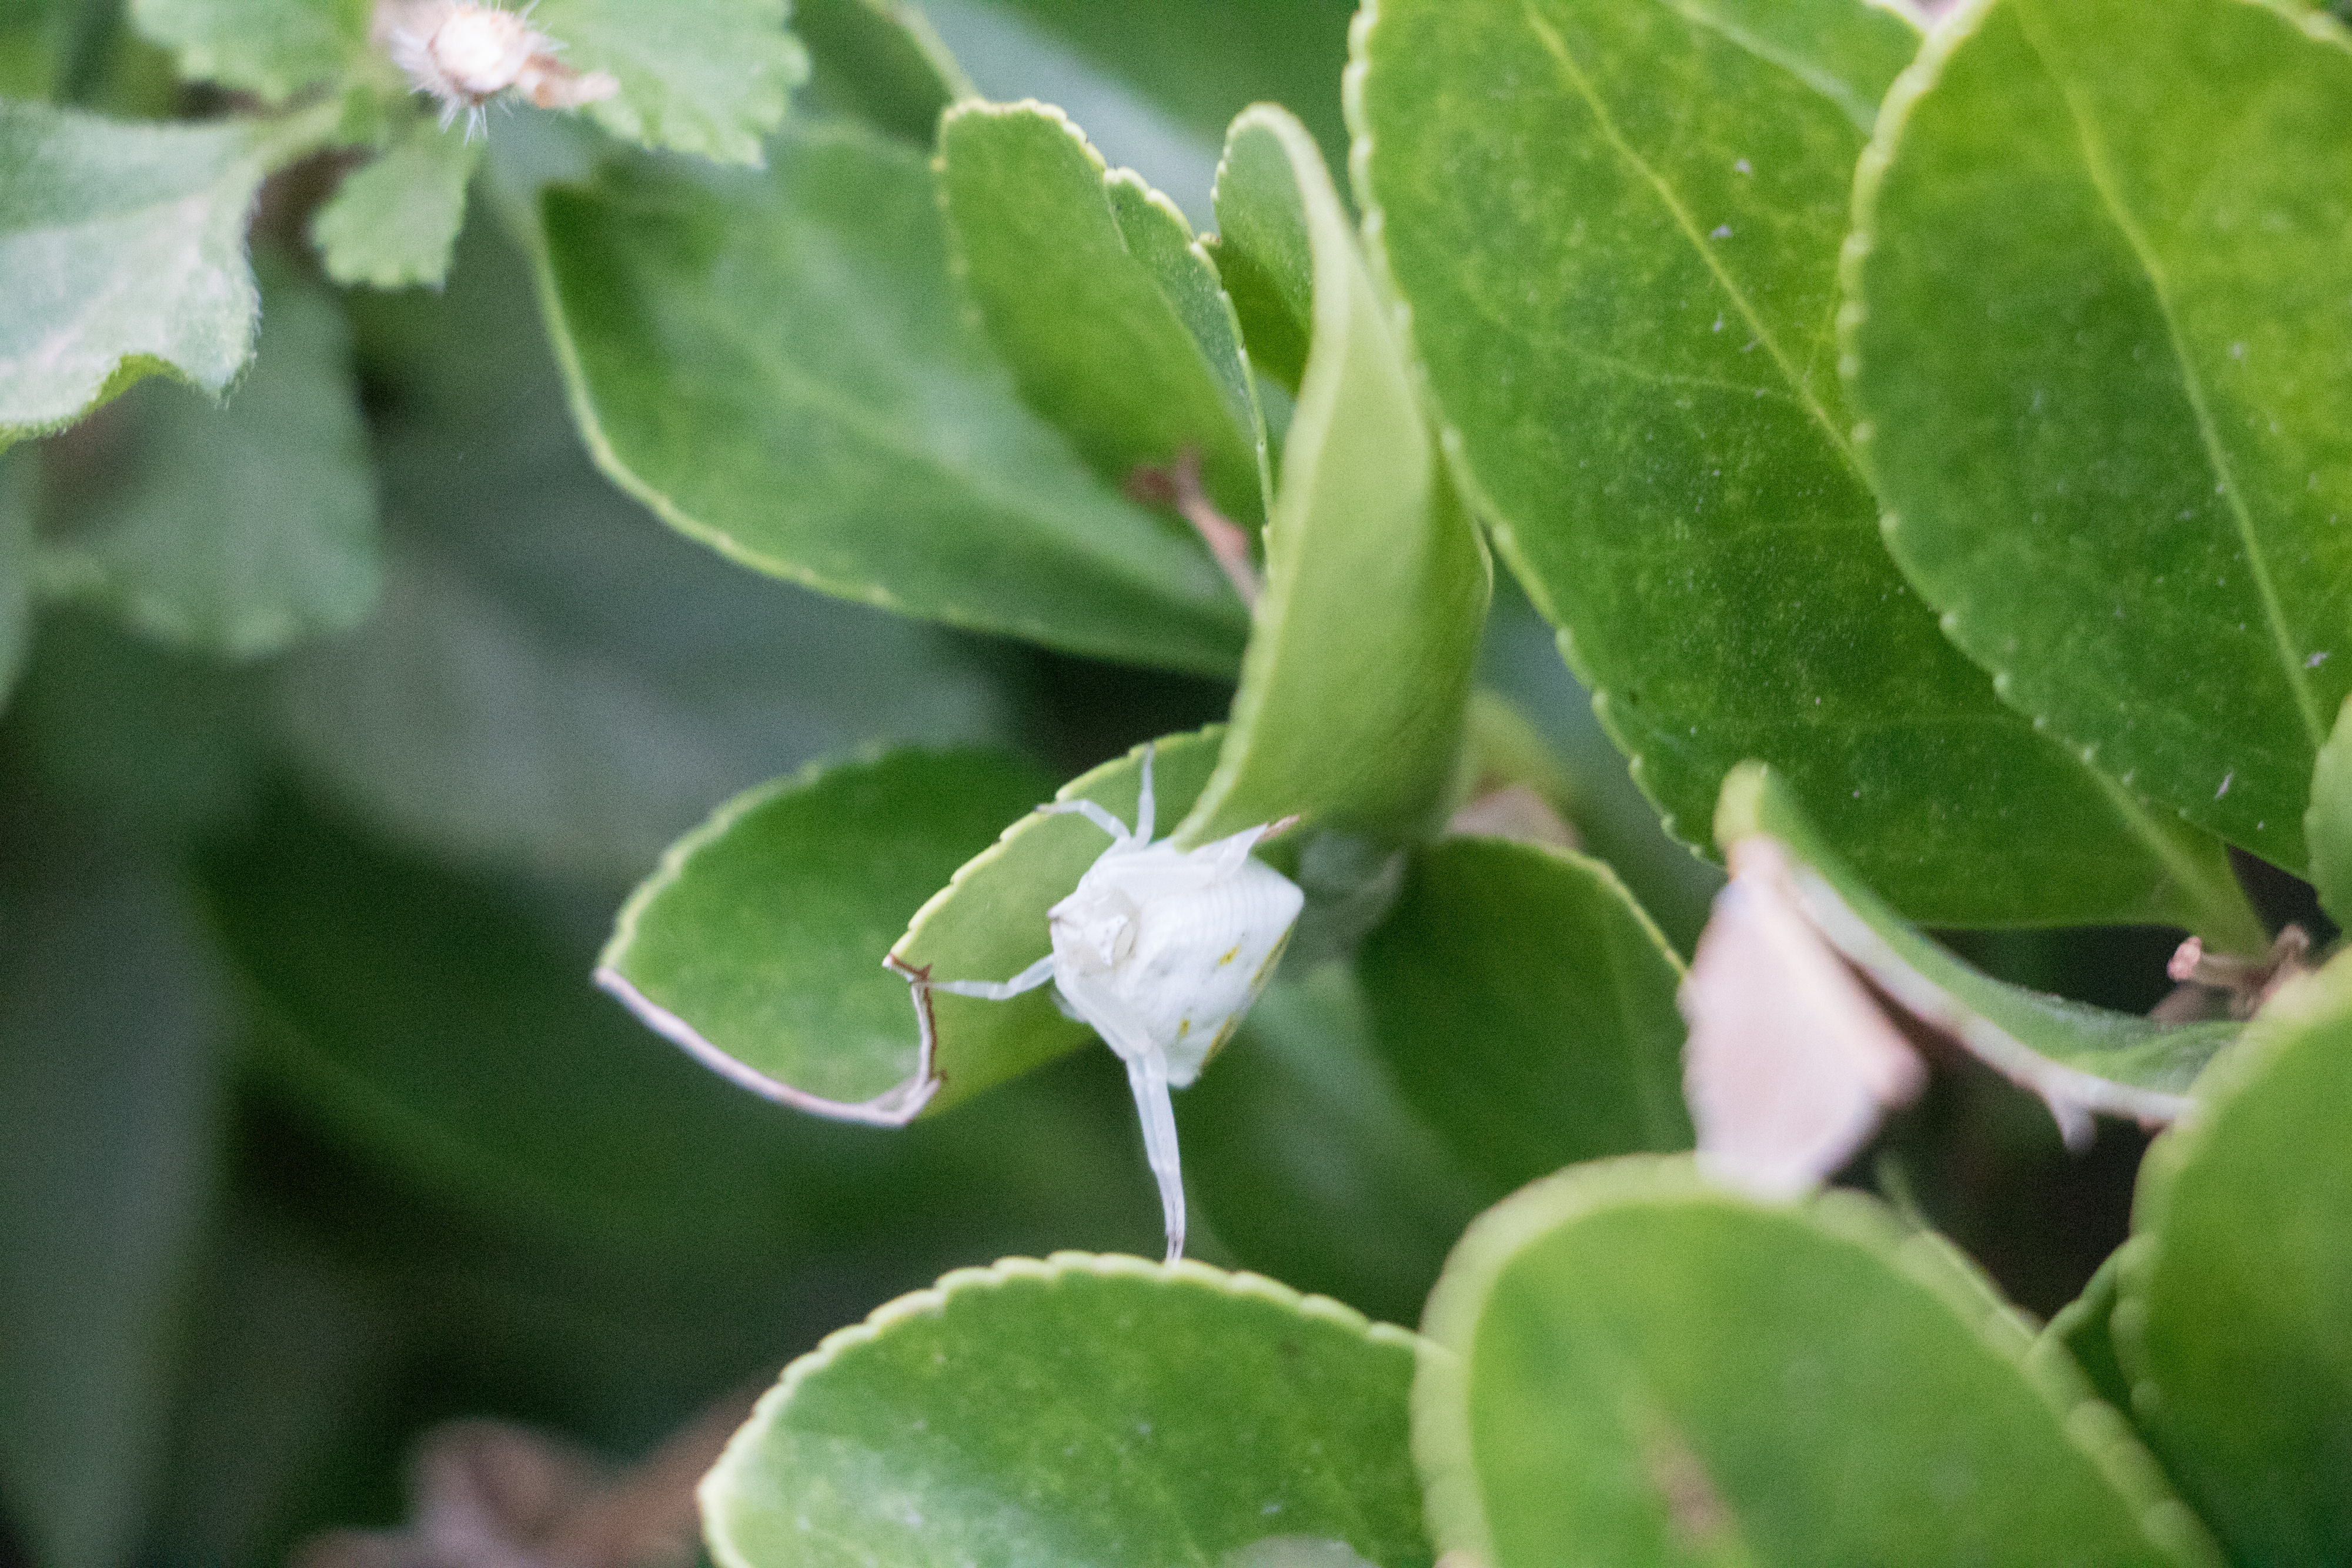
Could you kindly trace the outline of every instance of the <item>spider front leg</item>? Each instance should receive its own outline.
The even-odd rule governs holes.
[[[1043,986],[1054,977],[1055,958],[1050,953],[1007,981],[1000,982],[971,980],[925,982],[929,988],[955,995],[998,1001],[1009,999]]]
[[[1161,1197],[1167,1245],[1166,1262],[1173,1263],[1182,1259],[1186,1235],[1186,1207],[1181,1171],[1178,1140],[1164,1057],[1157,1046],[1150,1046],[1125,1058],[1132,1092],[1139,1113],[1148,1162]]]
[[[1155,824],[1155,793],[1153,780],[1154,745],[1147,743],[1142,753],[1136,823],[1132,831],[1099,803],[1084,799],[1046,803],[1034,808],[1039,814],[1081,814],[1114,839],[1116,844],[1130,843],[1139,849],[1151,841]]]

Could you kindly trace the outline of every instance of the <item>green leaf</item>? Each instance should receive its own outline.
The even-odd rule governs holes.
[[[1116,1236],[1140,1202],[1119,1177],[1134,1164],[1131,1131],[1087,1105],[1088,1130],[1050,1094],[1004,1099],[995,1116],[888,1142],[765,1106],[657,1041],[583,981],[589,959],[557,921],[581,913],[452,874],[280,802],[204,864],[205,891],[226,951],[267,1013],[252,1051],[256,1071],[325,1134],[426,1192],[533,1237],[709,1264],[855,1245],[887,1204],[898,1244],[953,1256],[981,1229],[1003,1242],[1006,1215],[1053,1215],[1068,1227],[1074,1189]],[[886,934],[805,988],[811,999],[877,980],[890,1026],[912,1036],[904,986],[879,966]]]
[[[138,631],[174,646],[244,659],[275,652],[307,636],[350,628],[373,608],[379,584],[373,486],[343,319],[331,296],[289,277],[268,290],[271,332],[251,371],[221,409],[168,384],[140,388],[116,412],[121,445],[108,455],[109,481],[62,509],[36,548],[44,591],[101,602]]]
[[[2088,1133],[2088,1112],[2158,1122],[2170,1121],[2187,1108],[2186,1094],[2206,1063],[2235,1037],[2241,1026],[2226,1020],[2177,1024],[2105,1009],[2009,985],[1970,967],[1903,919],[1830,850],[1776,770],[1749,763],[1736,769],[1725,783],[1715,831],[1727,856],[1750,837],[1777,841],[1795,861],[1794,894],[1805,916],[1825,940],[1900,1008],[1953,1039],[1990,1066],[2046,1100],[2071,1141]],[[2262,950],[2257,926],[2238,944],[2249,952]]]
[[[403,128],[390,147],[344,177],[333,194],[313,215],[309,230],[330,277],[341,284],[394,288],[421,284],[438,288],[446,277],[455,243],[464,220],[467,189],[482,148],[460,128],[437,126],[429,117],[418,116]]]
[[[1404,1097],[1479,1181],[1486,1203],[1568,1164],[1614,1155],[1688,1149],[1693,1134],[1682,1095],[1683,1021],[1675,1006],[1683,966],[1607,866],[1577,853],[1497,839],[1447,838],[1417,852],[1396,909],[1366,942],[1360,965],[1379,1055]]]
[[[2182,919],[2164,893],[2168,861],[2205,852],[2000,706],[1983,674],[1950,647],[1874,542],[1875,505],[1854,460],[1830,340],[1848,181],[1881,90],[1912,55],[1916,34],[1895,9],[1846,0],[1795,5],[1401,0],[1359,35],[1356,116],[1370,235],[1403,299],[1433,393],[1499,549],[1562,637],[1562,648],[1672,829],[1693,837],[1731,765],[1759,756],[1784,772],[1833,842],[1906,914],[1948,925]]]
[[[64,425],[145,375],[166,371],[219,397],[250,356],[259,301],[243,246],[247,212],[263,176],[262,138],[253,126],[232,121],[199,126],[129,125],[45,107],[0,102],[0,274],[15,280],[9,309],[0,316],[0,442]]]
[[[167,867],[127,843],[70,835],[28,819],[20,798],[5,821],[0,866],[0,1486],[35,1561],[54,1568],[119,1568],[141,1547],[174,1390],[173,1354],[182,1323],[183,1290],[208,1216],[223,1119],[227,1007],[200,926]]]
[[[933,144],[940,114],[952,100],[973,96],[973,89],[923,14],[908,0],[796,0],[792,11],[792,26],[809,52],[812,68],[809,96],[856,116],[873,127],[927,149]]]
[[[1288,815],[1387,847],[1433,832],[1453,779],[1491,578],[1484,548],[1462,512],[1433,444],[1383,305],[1367,277],[1348,217],[1307,131],[1282,110],[1249,110],[1234,125],[1227,161],[1286,160],[1312,248],[1311,343],[1265,532],[1265,578],[1218,769],[1176,831],[1179,841],[1194,845]]]
[[[2352,1143],[2343,1133],[2352,1111],[2352,963],[2342,957],[2281,989],[2248,1028],[2242,1043],[2200,1084],[2196,1111],[2153,1147],[2142,1166],[2134,1214],[2135,1240],[2123,1266],[2114,1338],[2132,1383],[2134,1409],[2181,1487],[2242,1562],[2284,1564],[2338,1562],[2352,1552],[2352,1501],[2343,1479],[2352,1469],[2352,1352],[2343,1327],[2352,1317],[2352,1218],[2342,1198],[2352,1180]]]
[[[908,984],[882,965],[908,915],[1046,789],[1047,780],[1025,766],[987,752],[906,752],[775,782],[737,798],[675,846],[622,910],[596,977],[648,1024],[716,1070],[772,1099],[823,1114],[898,1126],[925,1108],[947,1079],[960,1098],[1010,1074],[951,1053],[943,1064],[920,1046]]]
[[[724,1568],[779,1565],[1132,1563],[1265,1563],[1269,1539],[1339,1542],[1382,1568],[1429,1563],[1407,1450],[1406,1396],[1413,1362],[1412,1336],[1265,1281],[1209,1269],[1063,1252],[1043,1263],[1018,1260],[947,1275],[937,1288],[897,1301],[792,1364],[701,1487],[707,1540]]]
[[[1303,187],[1292,165],[1287,146],[1275,136],[1229,137],[1216,170],[1213,198],[1220,232],[1213,240],[1213,253],[1231,296],[1255,365],[1295,395],[1304,374],[1313,322],[1314,253]]]
[[[2128,1413],[2132,1408],[2130,1380],[2121,1365],[2112,1332],[2112,1320],[2118,1300],[2125,1251],[2121,1249],[2103,1262],[2076,1299],[2059,1311],[2036,1340],[2033,1354],[2035,1359],[2059,1357],[2081,1374],[2099,1397],[2119,1411]]]
[[[278,674],[277,716],[288,747],[309,775],[383,826],[444,856],[625,888],[643,877],[667,844],[729,797],[763,779],[879,741],[969,742],[996,736],[1009,720],[1009,697],[990,662],[948,632],[798,591],[742,570],[647,517],[594,470],[572,430],[533,309],[530,271],[489,221],[468,225],[446,294],[369,295],[353,299],[368,375],[381,400],[377,453],[392,538],[382,606],[356,633],[299,650]]]
[[[2309,874],[2325,909],[2340,928],[2352,927],[2352,724],[2345,716],[2352,712],[2352,698],[2347,698],[2327,742],[2318,751],[2304,828],[2310,855]]]
[[[0,713],[5,711],[32,640],[31,579],[32,575],[30,469],[22,460],[11,465],[0,459]]]
[[[1592,709],[1591,699],[1559,655],[1557,635],[1534,612],[1508,577],[1501,580],[1481,653],[1481,681],[1511,703],[1533,723],[1570,780],[1565,810],[1583,848],[1611,867],[1680,955],[1691,953],[1724,880],[1721,869],[1668,834]]]
[[[1184,1151],[1186,1183],[1216,1238],[1244,1266],[1392,1321],[1417,1316],[1449,1249],[1488,1198],[1398,1089],[1374,1048],[1370,1019],[1352,966],[1330,962],[1295,982],[1277,980],[1262,995],[1217,1064],[1174,1102]]]
[[[1262,425],[1236,320],[1181,215],[1128,171],[1113,173],[1060,111],[1034,103],[1006,106],[971,103],[950,110],[940,125],[938,180],[958,267],[983,321],[1031,406],[1066,433],[1102,478],[1122,486],[1140,468],[1169,465],[1188,450],[1198,455],[1208,496],[1227,517],[1252,525],[1264,519],[1267,485]]]
[[[617,168],[593,187],[544,195],[546,299],[582,425],[603,467],[670,523],[743,563],[838,595],[1095,654],[1215,674],[1232,670],[1243,636],[1242,615],[1223,580],[1182,525],[1150,515],[1086,473],[1059,436],[1020,407],[1009,378],[956,302],[947,272],[942,220],[919,155],[837,129],[788,131],[773,145],[772,176],[709,189]]]
[[[587,106],[584,112],[614,135],[653,148],[698,154],[718,162],[759,166],[763,139],[783,120],[789,92],[807,77],[807,56],[785,27],[787,0],[703,0],[682,5],[667,0],[540,0],[530,16],[533,26],[563,45],[562,63],[577,72],[608,71],[620,85],[617,94]]]
[[[994,8],[1026,19],[1105,69],[1191,131],[1214,143],[1236,114],[1255,102],[1279,103],[1300,117],[1333,163],[1344,162],[1349,141],[1339,95],[1352,5],[1349,0],[1131,0],[1109,8],[1089,0],[1002,0]],[[938,11],[966,8],[953,0]]]
[[[2194,1521],[2168,1497],[2121,1420],[2057,1366],[2028,1367],[2029,1331],[1951,1249],[1928,1235],[1906,1235],[1870,1201],[1841,1192],[1798,1207],[1767,1207],[1706,1186],[1684,1162],[1639,1157],[1578,1168],[1533,1186],[1481,1218],[1459,1247],[1432,1300],[1425,1330],[1447,1354],[1424,1356],[1414,1385],[1413,1433],[1436,1543],[1499,1568],[1577,1562],[1777,1564],[1864,1563],[1906,1568],[1993,1562],[2197,1563],[2214,1560]]]
[[[281,102],[313,83],[341,75],[367,47],[372,0],[131,0],[131,18],[146,37],[175,52],[182,76],[253,92],[269,103]]]
[[[2004,696],[2132,789],[2294,872],[2307,864],[2302,821],[2315,753],[2352,682],[2346,583],[2352,576],[2352,473],[2339,411],[2352,392],[2352,259],[2344,253],[2341,190],[2352,172],[2352,54],[2339,27],[2294,6],[2191,0],[2151,13],[2120,0],[2078,5],[2005,0],[1971,5],[1942,31],[1895,91],[1857,178],[1843,341],[1866,463],[1885,503],[1888,545],[1958,644],[1991,670]]]

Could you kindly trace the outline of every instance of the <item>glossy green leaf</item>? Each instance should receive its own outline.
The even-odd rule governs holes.
[[[2087,1134],[2090,1112],[2164,1123],[2184,1111],[2189,1088],[2208,1061],[2237,1035],[2240,1025],[2225,1020],[2178,1024],[2109,1010],[2010,985],[1975,969],[1907,924],[1830,849],[1776,770],[1751,764],[1740,767],[1726,780],[1717,819],[1717,839],[1726,851],[1751,835],[1777,841],[1795,861],[1794,894],[1804,915],[1824,939],[1899,1007],[1949,1036],[1998,1071],[2044,1098],[2071,1137]],[[2259,926],[2244,934],[2238,946],[2249,952],[2262,949]]]
[[[972,87],[919,9],[909,0],[795,0],[791,16],[792,27],[812,57],[811,95],[885,131],[928,149],[933,144],[940,114],[952,100],[973,96]]]
[[[1857,180],[1843,340],[1864,459],[1885,504],[1888,546],[1958,644],[1995,673],[2001,694],[2137,792],[2294,872],[2306,865],[2302,821],[2315,753],[2352,682],[2352,442],[2338,414],[2352,392],[2352,262],[2342,244],[2352,160],[2352,51],[2334,23],[2288,5],[2190,0],[2150,12],[2124,1],[1984,0],[1951,21],[1894,94]]]
[[[2347,698],[2327,741],[2318,751],[2304,828],[2309,852],[2309,875],[2327,913],[2341,928],[2352,927],[2352,724],[2345,716],[2352,712],[2352,698]]]
[[[20,797],[0,830],[0,1490],[35,1561],[52,1568],[121,1568],[141,1548],[175,1386],[173,1360],[186,1281],[209,1214],[223,1117],[228,1009],[201,928],[168,867],[127,842],[71,834],[26,820]]]
[[[2168,1497],[2121,1420],[2057,1366],[2028,1367],[2029,1331],[1954,1251],[1930,1235],[1906,1235],[1869,1200],[1837,1193],[1801,1207],[1768,1207],[1706,1186],[1682,1161],[1635,1158],[1578,1168],[1531,1186],[1481,1218],[1458,1248],[1432,1301],[1424,1330],[1448,1354],[1424,1357],[1413,1387],[1414,1443],[1437,1544],[1497,1568],[1577,1562],[1922,1565],[2018,1563],[2198,1563],[2214,1561],[2194,1520]]]
[[[2168,861],[2199,852],[2182,830],[2139,806],[2000,705],[1983,674],[1950,647],[1875,544],[1875,505],[1854,460],[1831,338],[1848,181],[1882,89],[1910,57],[1917,37],[1895,9],[1847,0],[1795,5],[1386,0],[1359,36],[1356,116],[1370,235],[1411,313],[1414,341],[1481,511],[1671,828],[1694,837],[1731,765],[1759,756],[1785,772],[1832,842],[1906,914],[1948,925],[2183,919],[2163,893]]]
[[[258,300],[244,246],[247,212],[264,174],[265,133],[236,120],[200,126],[131,125],[39,106],[0,103],[0,273],[13,280],[10,308],[0,318],[0,441],[63,425],[145,375],[167,371],[218,397],[251,355]]]
[[[987,1563],[1014,1568],[1089,1563],[1265,1563],[1268,1542],[1337,1542],[1381,1568],[1429,1564],[1407,1448],[1407,1392],[1413,1363],[1412,1336],[1260,1279],[1208,1269],[1062,1252],[1043,1263],[1018,1260],[947,1275],[937,1287],[891,1303],[791,1365],[702,1486],[706,1538],[722,1568]]]
[[[1683,1021],[1675,1006],[1683,966],[1608,867],[1578,853],[1498,839],[1447,838],[1417,852],[1396,908],[1367,941],[1360,961],[1378,1053],[1403,1095],[1479,1182],[1486,1203],[1564,1166],[1606,1155],[1688,1149],[1693,1133],[1682,1093]]]
[[[723,162],[759,165],[763,139],[783,120],[789,92],[807,76],[806,54],[785,28],[787,0],[700,0],[690,5],[667,0],[539,0],[531,13],[531,26],[563,45],[562,63],[576,72],[606,71],[619,83],[617,94],[587,105],[583,112],[614,134],[648,147],[698,154]]]
[[[952,295],[937,201],[919,154],[840,129],[788,132],[772,147],[772,176],[712,189],[618,168],[591,188],[551,191],[543,199],[548,301],[581,422],[603,467],[669,522],[754,569],[915,615],[1014,634],[1080,652],[1213,673],[1231,670],[1244,635],[1241,608],[1183,525],[1146,512],[1085,471],[1059,436],[1021,407],[1010,380]]]
[[[402,129],[389,147],[347,175],[310,220],[310,236],[320,253],[327,275],[340,284],[394,288],[421,284],[439,288],[447,276],[452,251],[464,220],[467,187],[481,154],[481,144],[459,127],[442,127],[422,115]]]
[[[1005,106],[972,103],[951,110],[940,125],[938,177],[959,271],[992,339],[1032,407],[1066,434],[1100,476],[1121,486],[1140,467],[1166,467],[1189,450],[1198,456],[1208,495],[1229,518],[1254,525],[1263,519],[1265,494],[1260,421],[1236,322],[1181,214],[1127,171],[1114,173],[1061,112],[1034,103]]]
[[[2133,1218],[2137,1238],[2123,1267],[2114,1336],[2132,1384],[2133,1409],[2182,1487],[2240,1562],[2311,1565],[2343,1561],[2352,1546],[2352,1365],[2345,1325],[2352,1317],[2352,1143],[2343,1132],[2352,1113],[2352,963],[2341,957],[2279,991],[2200,1091],[2197,1110],[2153,1148],[2142,1167]]]
[[[468,225],[447,291],[355,298],[363,363],[381,399],[377,453],[391,538],[382,604],[357,632],[299,650],[277,678],[278,730],[306,775],[386,829],[447,857],[626,888],[718,803],[761,781],[875,742],[963,743],[994,738],[1008,722],[1008,695],[989,664],[956,636],[751,575],[649,519],[598,474],[579,445],[532,306],[530,271],[490,221]]]
[[[1362,989],[1350,965],[1330,962],[1296,981],[1276,981],[1258,1000],[1214,1068],[1175,1100],[1188,1189],[1219,1242],[1245,1267],[1392,1321],[1417,1316],[1453,1241],[1489,1199],[1446,1144],[1399,1091],[1376,1050]]]
[[[1108,843],[1102,831],[1076,814],[1039,814],[1023,808],[998,812],[1001,839],[932,882],[933,894],[915,912],[888,954],[898,972],[935,980],[1006,980],[1051,951],[1045,913],[1074,888]],[[899,1046],[898,1078],[912,1108],[940,1109],[1084,1045],[1093,1038],[1091,1028],[1060,1014],[1049,987],[1004,1001],[926,992],[917,1005],[924,1039]],[[1196,800],[1218,757],[1222,732],[1214,729],[1154,742],[1155,831],[1159,836]],[[1137,821],[1141,748],[1062,785],[1052,800],[1092,800],[1131,826]]]
[[[1311,245],[1311,346],[1285,444],[1265,541],[1265,583],[1219,767],[1175,835],[1192,845],[1288,815],[1386,847],[1433,832],[1454,775],[1480,632],[1491,590],[1490,567],[1440,461],[1389,320],[1357,251],[1352,226],[1307,132],[1283,110],[1261,107],[1244,113],[1233,129],[1228,162],[1286,161]]]
[[[144,35],[174,51],[183,76],[249,91],[270,102],[280,102],[310,85],[342,74],[367,47],[373,0],[131,0],[131,17]]]
[[[772,1099],[824,1114],[898,1126],[925,1108],[947,1078],[962,1095],[985,1086],[990,1063],[936,1062],[922,1046],[907,982],[882,966],[908,915],[1011,820],[1037,803],[1049,781],[1024,765],[985,752],[901,752],[767,785],[740,797],[677,844],[622,911],[597,972],[598,982],[627,1002],[646,1022],[719,1071]]]
[[[54,518],[36,555],[45,592],[100,602],[144,634],[177,646],[240,659],[272,653],[309,635],[348,629],[369,613],[379,588],[375,497],[343,319],[330,295],[289,277],[268,290],[271,332],[225,408],[215,408],[183,388],[160,383],[136,390],[116,412],[107,480]]]

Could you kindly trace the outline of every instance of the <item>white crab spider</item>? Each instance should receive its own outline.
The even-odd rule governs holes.
[[[1078,800],[1040,806],[1040,812],[1082,814],[1113,840],[1069,894],[1047,912],[1052,952],[1007,981],[929,981],[931,989],[1001,1001],[1054,981],[1065,1011],[1093,1027],[1126,1064],[1142,1127],[1147,1156],[1162,1200],[1169,1262],[1183,1253],[1186,1217],[1171,1089],[1186,1087],[1235,1028],[1274,970],[1304,902],[1299,887],[1249,852],[1296,818],[1252,828],[1189,852],[1153,838],[1152,751],[1145,748],[1134,831],[1093,800]]]

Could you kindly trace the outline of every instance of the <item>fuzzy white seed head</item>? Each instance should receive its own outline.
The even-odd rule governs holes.
[[[546,42],[517,14],[480,6],[457,5],[425,42],[425,49],[442,78],[458,92],[476,100],[488,99],[515,84],[535,51]]]
[[[394,63],[417,89],[439,99],[445,127],[462,113],[468,118],[468,133],[483,125],[486,103],[511,89],[541,108],[575,108],[614,96],[619,84],[606,72],[575,72],[556,58],[563,45],[530,26],[527,14],[466,0],[382,0],[376,30]]]

